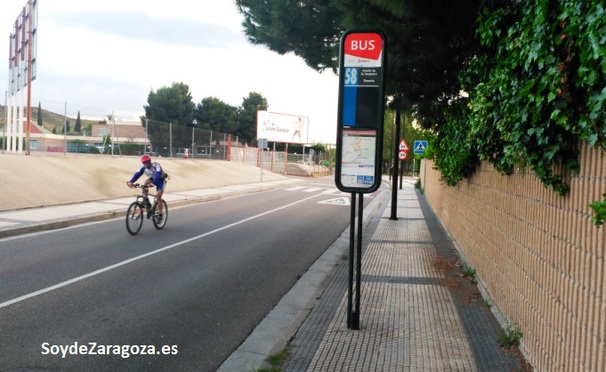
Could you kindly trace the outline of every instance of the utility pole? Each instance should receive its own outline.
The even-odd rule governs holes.
[[[65,102],[64,107],[64,125],[63,129],[64,139],[64,156],[66,156],[67,146],[67,142],[66,138],[67,132],[67,102]]]

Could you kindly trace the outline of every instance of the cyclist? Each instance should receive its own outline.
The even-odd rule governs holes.
[[[143,166],[137,171],[134,174],[130,181],[127,181],[127,186],[132,188],[134,183],[144,174],[148,177],[145,183],[147,185],[152,184],[156,186],[157,190],[156,194],[157,206],[160,219],[162,218],[163,210],[162,196],[163,194],[166,182],[164,173],[159,163],[151,161],[151,157],[145,153],[140,159]]]

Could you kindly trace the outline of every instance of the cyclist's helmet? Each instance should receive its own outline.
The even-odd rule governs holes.
[[[146,154],[142,156],[140,160],[141,160],[141,163],[149,162],[151,161],[151,157],[148,155]]]

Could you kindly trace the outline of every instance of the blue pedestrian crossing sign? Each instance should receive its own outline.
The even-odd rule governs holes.
[[[414,141],[414,147],[413,147],[415,155],[416,154],[424,154],[426,149],[428,145],[428,142],[424,140],[416,140],[418,141]]]

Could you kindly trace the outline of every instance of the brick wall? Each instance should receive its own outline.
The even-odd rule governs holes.
[[[581,174],[565,177],[571,187],[570,195],[563,197],[544,187],[532,173],[521,170],[510,176],[501,176],[487,163],[483,163],[475,175],[453,187],[447,187],[439,181],[440,175],[429,160],[422,164],[420,177],[426,198],[444,226],[456,243],[467,264],[475,268],[492,301],[515,328],[519,328],[524,334],[521,347],[527,358],[537,371],[606,371],[606,286],[605,267],[606,245],[606,225],[597,229],[591,222],[592,211],[587,205],[606,192],[606,160],[602,152],[581,146]]]

